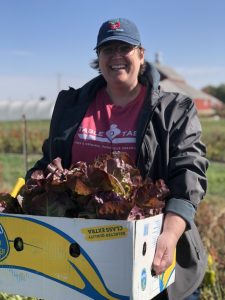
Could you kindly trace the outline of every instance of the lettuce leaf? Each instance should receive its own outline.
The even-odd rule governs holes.
[[[73,165],[68,169],[63,169],[61,165],[61,159],[57,158],[49,164],[45,171],[35,171],[25,185],[21,191],[22,203],[22,208],[25,214],[56,216],[79,217],[91,218],[132,220],[144,218],[162,212],[165,205],[165,201],[170,193],[168,188],[163,180],[159,179],[154,182],[149,178],[143,179],[139,171],[136,167],[127,153],[116,151],[109,154],[105,154],[97,157],[92,163],[88,163],[81,161]]]

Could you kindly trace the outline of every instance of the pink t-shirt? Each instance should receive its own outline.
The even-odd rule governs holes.
[[[124,107],[118,106],[112,103],[108,94],[104,88],[98,92],[95,99],[89,107],[75,135],[72,148],[72,163],[79,161],[92,162],[96,156],[114,151],[118,151],[127,152],[135,163],[136,155],[136,131],[138,116],[143,105],[146,89],[143,85],[142,88],[138,96]]]

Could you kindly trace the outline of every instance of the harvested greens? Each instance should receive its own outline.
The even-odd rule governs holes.
[[[154,182],[149,178],[143,179],[139,171],[135,166],[127,153],[118,151],[111,154],[105,154],[98,157],[92,163],[78,162],[67,169],[63,169],[61,165],[61,159],[57,158],[50,163],[45,171],[36,170],[20,191],[16,199],[10,196],[10,194],[0,193],[0,212],[10,213],[22,213],[26,214],[48,216],[92,218],[99,219],[132,220],[136,220],[141,219],[161,213],[165,205],[165,201],[169,194],[169,190],[164,181],[159,179]]]

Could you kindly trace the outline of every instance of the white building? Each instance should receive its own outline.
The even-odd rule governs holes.
[[[28,101],[0,101],[0,121],[9,121],[18,120],[22,119],[23,116],[25,116],[27,120],[49,120],[51,117],[55,103],[55,101],[45,100],[32,100]]]

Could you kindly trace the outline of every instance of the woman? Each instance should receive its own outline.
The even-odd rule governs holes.
[[[154,299],[164,299],[181,300],[190,295],[199,285],[203,278],[206,260],[201,242],[193,220],[196,209],[206,190],[206,177],[207,161],[205,157],[205,147],[200,141],[201,127],[193,101],[187,97],[176,93],[166,93],[160,90],[159,83],[159,75],[153,66],[145,61],[144,54],[139,32],[135,24],[128,20],[120,18],[103,23],[98,34],[96,49],[97,58],[92,65],[99,70],[100,75],[76,90],[71,88],[67,91],[61,91],[57,99],[51,122],[49,137],[43,144],[43,156],[27,174],[28,179],[36,169],[44,169],[57,157],[62,157],[62,166],[57,166],[59,170],[67,168],[73,163],[80,160],[90,162],[97,155],[115,150],[126,151],[131,156],[144,177],[148,176],[155,180],[160,178],[164,179],[171,192],[171,197],[166,203],[164,223],[162,232],[158,239],[155,255],[152,266],[153,275],[161,274],[171,265],[174,252],[176,247],[177,252],[176,281],[164,292],[159,295]]]

